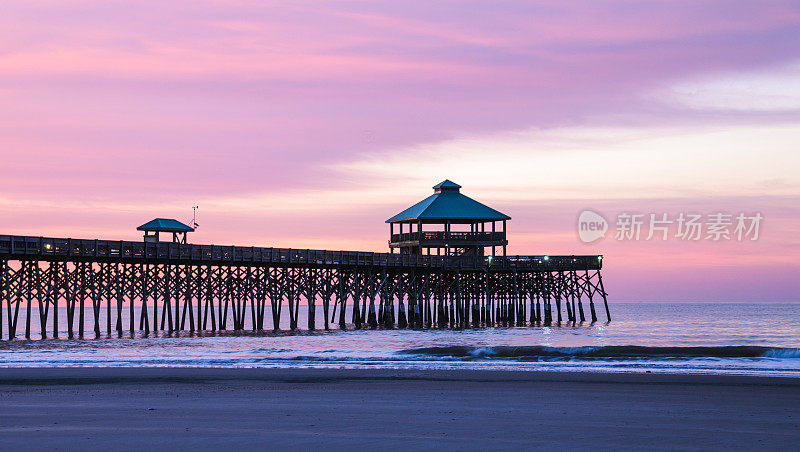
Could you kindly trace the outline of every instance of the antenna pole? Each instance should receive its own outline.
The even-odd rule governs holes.
[[[199,207],[198,205],[192,207],[193,211],[192,227],[196,229],[197,228],[200,226],[196,223],[196,214]]]

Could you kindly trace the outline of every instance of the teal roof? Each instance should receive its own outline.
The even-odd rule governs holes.
[[[156,218],[138,227],[137,230],[142,231],[172,232],[193,232],[194,229],[176,220],[172,219]]]
[[[445,188],[446,189],[456,189],[456,190],[461,188],[461,186],[453,182],[448,179],[447,179],[432,187],[435,189],[433,190]]]
[[[486,221],[497,221],[510,219],[510,217],[458,192],[461,187],[448,179],[433,187],[435,191],[434,194],[385,221],[389,223],[412,220],[448,220],[465,221],[469,220]]]

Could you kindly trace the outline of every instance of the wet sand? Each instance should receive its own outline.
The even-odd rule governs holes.
[[[0,443],[3,449],[120,450],[249,447],[309,450],[324,449],[515,450],[567,448],[620,449],[795,449],[800,442],[800,379],[728,376],[480,371],[289,369],[95,368],[67,369],[0,369]]]

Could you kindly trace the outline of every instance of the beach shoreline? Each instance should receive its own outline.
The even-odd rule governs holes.
[[[335,382],[358,381],[418,381],[489,382],[538,382],[648,384],[676,384],[730,386],[773,386],[800,387],[800,377],[703,374],[660,373],[648,371],[602,372],[511,370],[449,369],[347,368],[279,367],[190,367],[146,366],[139,367],[94,366],[90,367],[18,367],[0,368],[0,386],[40,384],[59,385],[74,385],[149,382],[169,382],[189,384],[201,384],[217,381],[308,383],[316,381]]]
[[[131,449],[154,446],[211,449],[227,446],[254,446],[281,448],[371,449],[388,446],[416,450],[547,449],[559,445],[571,448],[626,449],[685,449],[776,448],[796,445],[800,440],[800,378],[642,373],[540,372],[523,371],[265,368],[171,368],[167,367],[113,368],[0,368],[0,427],[6,448]]]

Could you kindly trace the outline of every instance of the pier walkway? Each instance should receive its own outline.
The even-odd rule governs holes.
[[[93,334],[147,334],[158,332],[244,330],[281,329],[281,310],[289,309],[289,329],[298,329],[299,302],[308,304],[308,329],[316,329],[317,308],[321,308],[324,329],[337,324],[341,328],[394,328],[467,327],[497,325],[531,325],[587,321],[583,302],[589,302],[589,321],[597,321],[594,301],[602,300],[610,321],[602,278],[602,256],[446,256],[298,249],[74,239],[0,235],[0,309],[0,338],[17,338],[20,308],[26,310],[24,336],[31,337],[31,321],[38,321],[42,337],[85,336],[86,320],[83,307],[91,307]],[[66,328],[58,323],[57,308],[66,307]]]

